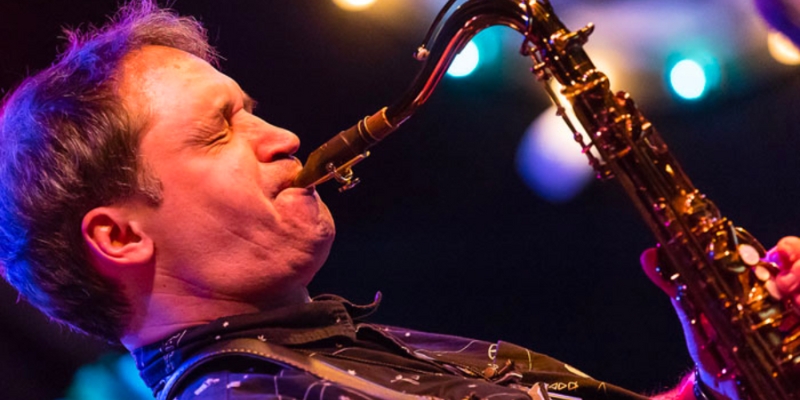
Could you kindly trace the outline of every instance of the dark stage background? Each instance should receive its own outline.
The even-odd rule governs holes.
[[[375,321],[420,329],[516,343],[567,361],[595,377],[648,393],[672,385],[691,365],[669,302],[641,273],[637,256],[654,241],[615,182],[593,182],[576,199],[555,205],[540,198],[517,175],[514,156],[525,127],[550,104],[531,79],[529,84],[497,80],[490,71],[465,80],[445,79],[428,104],[356,169],[363,182],[357,189],[340,195],[331,184],[318,188],[337,219],[338,237],[328,263],[311,286],[312,294],[335,292],[359,302],[369,302],[376,291],[383,291],[384,301]],[[398,16],[390,22],[367,14],[342,11],[328,0],[178,0],[173,8],[203,20],[224,57],[221,68],[261,103],[256,113],[268,121],[298,133],[303,141],[302,158],[329,137],[399,97],[416,74],[418,64],[411,57],[435,14],[434,8],[414,16]],[[797,209],[800,135],[800,79],[795,68],[776,67],[777,72],[746,87],[733,80],[709,99],[692,103],[667,101],[643,107],[696,184],[733,220],[770,246],[783,235],[800,233]],[[52,399],[62,396],[77,368],[119,348],[84,339],[54,325],[18,300],[15,292],[4,283],[0,289],[0,392],[5,399]],[[60,44],[60,27],[89,22],[100,24],[114,8],[115,1],[3,0],[0,4],[0,86],[5,92],[29,72],[48,66]],[[589,21],[564,21],[573,29]],[[512,50],[501,57],[518,58]],[[568,1],[571,8],[582,2]]]

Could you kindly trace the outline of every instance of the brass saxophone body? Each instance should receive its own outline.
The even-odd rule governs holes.
[[[703,349],[713,356],[720,369],[721,378],[736,380],[741,398],[759,400],[800,400],[800,319],[791,304],[777,299],[769,278],[775,274],[774,266],[761,260],[766,252],[756,239],[724,217],[712,202],[695,188],[652,125],[639,111],[627,92],[611,92],[608,77],[596,68],[582,48],[594,28],[591,24],[577,31],[569,31],[558,18],[548,0],[467,0],[445,18],[452,1],[441,12],[429,33],[430,45],[421,47],[416,56],[425,63],[408,92],[396,104],[383,109],[336,136],[311,154],[304,169],[295,181],[295,186],[312,186],[333,178],[348,188],[355,184],[351,167],[368,155],[368,149],[395,129],[426,101],[458,52],[482,29],[496,25],[506,25],[524,35],[521,52],[534,60],[533,71],[557,106],[599,177],[616,179],[622,186],[659,242],[662,262],[662,276],[678,287],[678,299],[703,338]],[[586,133],[585,138],[566,117],[550,82],[555,79]]]

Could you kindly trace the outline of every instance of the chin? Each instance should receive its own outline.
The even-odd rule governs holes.
[[[333,217],[326,205],[320,200],[319,203],[321,207],[316,226],[317,235],[325,248],[325,258],[326,258],[336,234],[336,230]]]
[[[329,255],[333,242],[335,235],[335,231],[331,230],[329,235],[321,242],[318,251],[314,253],[317,256],[313,263],[315,267],[314,273],[320,269],[327,259]]]

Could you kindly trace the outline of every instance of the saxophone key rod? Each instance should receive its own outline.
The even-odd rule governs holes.
[[[368,149],[382,140],[396,129],[397,125],[390,122],[386,115],[387,108],[385,107],[372,115],[366,117],[350,128],[341,132],[312,152],[306,162],[304,167],[295,179],[292,186],[297,187],[311,187],[322,183],[333,178],[343,185],[340,190],[351,189],[358,181],[353,175],[351,167],[365,158],[369,155]]]

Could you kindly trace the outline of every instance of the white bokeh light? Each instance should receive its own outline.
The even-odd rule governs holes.
[[[374,4],[377,0],[332,0],[336,5],[343,9],[351,11],[357,11],[365,9],[369,7]]]

